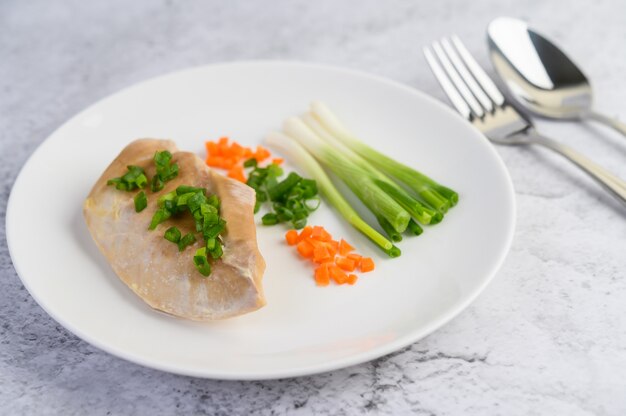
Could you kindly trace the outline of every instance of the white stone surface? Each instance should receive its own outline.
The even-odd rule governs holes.
[[[513,247],[499,275],[477,301],[447,326],[409,348],[370,363],[312,377],[264,382],[228,382],[196,379],[172,375],[134,365],[95,349],[56,324],[30,297],[12,268],[4,238],[0,247],[0,414],[91,414],[332,415],[386,414],[458,415],[626,415],[626,211],[571,165],[539,149],[499,148],[517,189],[518,227]],[[443,95],[421,56],[421,46],[446,33],[458,33],[483,65],[487,65],[485,25],[497,15],[523,17],[558,41],[582,64],[596,86],[598,108],[626,119],[626,3],[620,0],[585,2],[532,0],[520,1],[336,1],[328,0],[268,1],[18,1],[0,1],[0,213],[4,217],[8,194],[21,165],[47,135],[81,108],[129,84],[163,73],[203,63],[249,59],[290,59],[325,63],[364,70],[403,82],[444,100]],[[626,138],[592,125],[540,122],[543,132],[562,139],[626,179]]]

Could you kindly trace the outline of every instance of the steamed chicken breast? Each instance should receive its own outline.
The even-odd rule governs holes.
[[[254,219],[255,191],[248,186],[214,172],[196,154],[179,151],[171,140],[141,139],[130,143],[103,173],[94,186],[84,204],[84,217],[93,239],[120,279],[151,307],[173,315],[194,320],[211,320],[227,318],[256,310],[266,304],[261,283],[265,264],[257,246]],[[197,249],[203,246],[202,237],[196,233],[192,215],[171,218],[162,223],[153,231],[147,229],[157,208],[158,197],[176,189],[180,184],[206,188],[208,194],[216,194],[221,200],[220,216],[227,221],[226,230],[222,233],[224,254],[222,258],[212,262],[212,273],[207,277],[202,276],[194,266],[193,257]],[[129,164],[143,167],[149,179],[156,173],[153,158],[155,151],[169,150],[173,154],[172,162],[179,165],[179,175],[165,184],[164,190],[154,193],[145,188],[149,206],[140,213],[135,212],[133,197],[139,191],[129,192],[117,190],[114,186],[107,186],[107,180],[124,175]],[[179,252],[177,245],[164,239],[164,232],[171,226],[177,226],[183,235],[191,231],[198,236],[196,243]]]

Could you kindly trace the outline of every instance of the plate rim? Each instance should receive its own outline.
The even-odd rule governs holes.
[[[409,85],[383,76],[356,69],[296,60],[240,60],[199,65],[176,70],[148,78],[131,84],[101,98],[76,113],[51,132],[34,150],[20,169],[12,186],[7,203],[5,219],[6,240],[11,262],[21,282],[35,301],[52,319],[82,340],[107,353],[142,366],[179,375],[216,380],[269,380],[307,376],[358,365],[390,354],[406,347],[426,337],[452,320],[472,304],[491,282],[504,263],[513,241],[517,220],[517,205],[513,181],[504,162],[491,143],[465,119],[461,118],[486,150],[492,156],[503,173],[507,188],[507,196],[511,209],[509,213],[511,218],[506,231],[506,240],[499,251],[497,260],[493,264],[482,283],[476,286],[464,300],[422,329],[417,331],[409,331],[401,337],[368,350],[321,364],[298,366],[291,369],[271,372],[263,371],[232,372],[196,370],[148,359],[107,344],[77,328],[49,309],[45,301],[34,294],[27,280],[22,277],[19,264],[14,260],[12,217],[17,210],[14,206],[14,190],[19,184],[24,172],[30,165],[33,159],[59,131],[90,111],[94,107],[145,84],[190,72],[208,70],[219,67],[256,65],[263,66],[288,66],[330,71],[358,77],[371,81],[381,83],[419,97],[450,116],[460,118],[460,115],[440,101]]]

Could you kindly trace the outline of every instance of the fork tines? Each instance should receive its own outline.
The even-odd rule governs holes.
[[[468,120],[472,120],[476,117],[481,118],[487,113],[493,113],[494,107],[503,107],[505,99],[497,87],[472,56],[457,36],[453,35],[449,38],[444,38],[440,41],[433,42],[431,48],[425,47],[424,52],[425,57],[434,74],[457,111]]]

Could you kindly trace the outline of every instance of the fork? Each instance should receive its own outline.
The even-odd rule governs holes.
[[[504,145],[523,145],[534,144],[543,146],[557,153],[571,161],[593,178],[622,203],[626,206],[626,182],[601,167],[576,151],[554,140],[540,134],[529,119],[515,108],[504,96],[495,84],[472,56],[457,36],[453,36],[432,43],[431,48],[425,47],[424,54],[429,66],[456,110],[476,127],[492,142]]]

